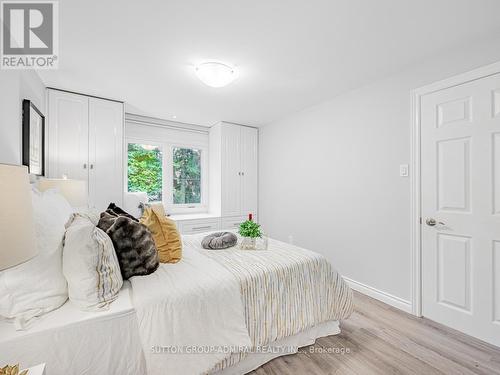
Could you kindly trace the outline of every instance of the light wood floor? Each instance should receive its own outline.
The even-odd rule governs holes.
[[[341,324],[342,334],[318,339],[315,345],[303,348],[296,354],[277,358],[254,371],[251,375],[265,375],[304,374],[318,375],[329,374],[425,374],[500,374],[500,349],[428,320],[414,317],[359,293],[355,293],[356,310],[352,317]],[[320,350],[336,347],[338,354],[312,353],[311,349]],[[350,352],[338,353],[342,349]]]

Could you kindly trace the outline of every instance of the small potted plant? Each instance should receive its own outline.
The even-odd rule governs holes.
[[[252,214],[249,214],[248,220],[240,224],[239,233],[243,238],[241,245],[241,248],[245,250],[256,250],[256,242],[257,238],[262,238],[262,232],[259,224],[252,220]]]

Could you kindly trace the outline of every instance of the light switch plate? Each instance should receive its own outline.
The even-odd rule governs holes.
[[[409,175],[409,165],[407,164],[404,164],[400,165],[400,176],[403,177],[408,177]]]

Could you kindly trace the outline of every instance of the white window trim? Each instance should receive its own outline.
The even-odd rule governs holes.
[[[159,147],[162,153],[162,190],[163,204],[167,213],[172,214],[207,213],[209,210],[209,203],[208,199],[209,195],[208,189],[209,179],[208,175],[209,171],[208,160],[208,145],[195,142],[186,143],[178,142],[160,142],[145,138],[127,137],[125,140],[125,152],[124,165],[125,171],[124,175],[125,181],[125,189],[128,193],[128,144],[132,143],[149,145]],[[173,186],[173,147],[182,148],[192,148],[201,150],[201,204],[173,204],[173,196],[172,192]]]

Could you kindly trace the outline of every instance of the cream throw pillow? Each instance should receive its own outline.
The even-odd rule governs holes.
[[[108,235],[100,229],[92,222],[92,218],[87,214],[73,214],[66,227],[63,254],[63,273],[68,283],[69,299],[83,310],[94,310],[107,308],[110,303],[116,299],[123,283],[118,261],[112,242]]]

